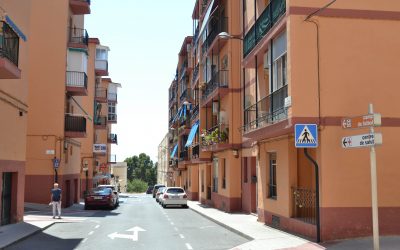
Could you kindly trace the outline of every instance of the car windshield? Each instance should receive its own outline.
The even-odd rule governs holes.
[[[184,190],[180,188],[169,188],[167,191],[167,193],[177,194],[184,193]]]
[[[113,186],[99,186],[96,188],[100,189],[104,189],[109,188],[113,190],[115,190],[115,187]]]
[[[92,189],[91,193],[93,194],[100,195],[108,195],[110,194],[112,190],[109,188],[94,188],[96,189]]]

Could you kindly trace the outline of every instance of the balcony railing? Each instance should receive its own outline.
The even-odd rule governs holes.
[[[316,209],[315,205],[316,197],[315,191],[308,188],[294,187],[292,187],[293,210],[293,212],[294,218],[299,219],[307,223],[312,224],[316,224]]]
[[[108,99],[109,101],[113,101],[116,102],[117,100],[117,93],[115,93],[109,92],[108,95]]]
[[[245,133],[258,128],[267,126],[273,124],[282,120],[286,119],[288,115],[287,113],[288,109],[284,107],[284,100],[288,95],[287,88],[287,84],[281,88],[273,93],[265,97],[259,101],[255,104],[245,109],[245,115],[244,120],[245,124],[242,128]]]
[[[95,117],[94,121],[94,125],[99,126],[106,126],[107,124],[107,117],[103,116],[98,116],[96,117]]]
[[[186,74],[186,70],[188,66],[188,63],[187,58],[182,65],[180,71],[180,78],[182,79]]]
[[[181,94],[180,96],[180,100],[181,102],[185,100],[185,99],[189,99],[190,98],[190,94],[188,90],[189,89],[185,89]]]
[[[1,27],[2,25],[2,30],[0,33],[0,39],[1,37],[0,46],[0,56],[6,58],[18,67],[19,49],[19,38],[18,36],[6,22],[0,22]]]
[[[67,71],[66,74],[66,86],[71,87],[84,87],[86,90],[87,88],[87,83],[88,79],[86,73],[84,72],[71,71]]]
[[[88,46],[89,37],[87,31],[84,29],[83,29],[72,27],[71,29],[70,27],[69,39],[69,43],[74,44],[84,45]]]
[[[86,131],[86,118],[81,116],[79,116],[65,115],[65,131],[68,132],[76,132],[85,133]]]
[[[279,20],[279,18],[285,14],[286,10],[286,0],[271,0],[268,6],[264,10],[258,18],[253,26],[249,30],[246,34],[244,38],[243,47],[243,52],[245,58],[261,40],[271,29]]]
[[[191,83],[193,86],[196,81],[199,75],[199,64],[197,64],[194,69],[193,71],[192,78],[192,83]]]
[[[227,88],[229,85],[229,71],[225,70],[221,70],[217,72],[214,72],[214,74],[212,74],[210,81],[207,83],[203,91],[203,95],[202,96],[203,100],[207,99],[210,94],[215,90],[218,88]]]
[[[111,122],[117,122],[117,114],[108,114],[108,121]]]
[[[199,158],[199,153],[200,145],[198,144],[192,148],[192,158],[195,159]]]
[[[95,97],[101,99],[107,99],[107,89],[105,88],[96,88],[95,93]]]
[[[198,116],[199,112],[199,105],[197,104],[193,109],[192,111],[191,118],[193,120]]]
[[[205,147],[216,144],[223,143],[228,143],[229,139],[229,126],[224,124],[219,124],[209,128],[211,129],[203,130],[201,133],[201,142],[203,147]]]
[[[217,36],[219,34],[222,32],[228,32],[228,18],[226,17],[220,17],[220,19],[217,23],[217,24],[211,27],[210,30],[209,34],[207,36],[206,40],[203,42],[202,47],[202,54],[206,53],[208,49],[211,45]]]
[[[117,138],[117,134],[114,134],[112,133],[108,135],[108,142],[117,144],[118,142]]]
[[[179,161],[187,161],[188,159],[188,151],[186,150],[181,152],[180,151],[179,157]]]

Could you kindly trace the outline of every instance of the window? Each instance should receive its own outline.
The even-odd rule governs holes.
[[[116,107],[115,103],[111,102],[109,102],[108,105],[108,120],[111,121],[116,121]]]
[[[204,192],[204,170],[202,170],[201,173],[201,192]]]
[[[278,90],[287,84],[287,57],[286,53],[273,62],[273,80],[272,93]]]
[[[276,170],[276,161],[277,157],[276,153],[269,153],[269,188],[268,197],[270,198],[277,199],[277,189]]]
[[[221,159],[222,171],[222,188],[225,189],[226,187],[226,170],[225,159]]]
[[[218,158],[214,158],[213,163],[213,192],[214,192],[218,193],[218,165],[219,163]]]
[[[108,58],[108,54],[107,50],[103,49],[96,49],[96,60],[107,60]]]

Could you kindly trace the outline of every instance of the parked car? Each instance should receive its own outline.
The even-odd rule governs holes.
[[[155,186],[149,186],[146,192],[146,194],[152,194],[154,187]]]
[[[112,185],[98,185],[97,188],[100,189],[107,188],[111,188],[113,192],[116,196],[117,197],[117,201],[116,203],[118,207],[119,203],[119,194],[117,190],[116,186]]]
[[[84,209],[86,210],[90,208],[107,207],[111,209],[116,207],[117,205],[117,197],[111,188],[95,188],[90,191],[86,197],[85,195],[85,202]]]
[[[164,192],[162,199],[162,207],[165,208],[169,205],[178,205],[183,207],[188,208],[187,201],[187,195],[184,189],[180,187],[168,187]]]
[[[160,196],[162,196],[164,192],[164,189],[165,191],[166,187],[160,187],[157,192],[156,195],[156,201],[159,202],[160,202]]]
[[[165,185],[161,184],[156,184],[153,189],[153,198],[157,197],[156,196],[156,194],[159,188],[161,187],[165,187]]]

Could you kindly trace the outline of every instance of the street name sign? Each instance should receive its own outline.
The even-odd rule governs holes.
[[[342,138],[342,147],[345,148],[350,148],[367,147],[371,147],[377,145],[381,145],[382,143],[382,134],[380,133],[370,133],[368,134],[364,134],[351,136],[345,137]]]
[[[359,117],[346,118],[342,119],[342,128],[347,129],[352,129],[368,127],[373,126],[380,126],[381,124],[381,115],[379,114],[367,114],[369,115],[357,116]]]

